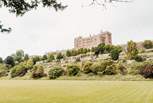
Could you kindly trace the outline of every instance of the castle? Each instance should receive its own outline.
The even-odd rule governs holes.
[[[75,49],[84,48],[90,48],[95,47],[100,44],[103,43],[111,45],[112,43],[112,34],[111,33],[106,31],[107,32],[102,32],[96,35],[91,36],[90,34],[90,37],[84,37],[86,38],[81,37],[81,36],[74,39],[74,47]]]

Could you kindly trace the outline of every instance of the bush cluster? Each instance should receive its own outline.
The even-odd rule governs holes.
[[[75,65],[71,65],[73,64],[67,66],[67,74],[70,76],[75,76],[79,73],[80,69],[79,66]]]
[[[34,67],[33,65],[32,73],[31,77],[35,79],[36,79],[46,76],[46,74],[44,72],[44,67],[41,65],[35,65]]]
[[[64,74],[64,70],[60,67],[54,67],[50,69],[48,73],[50,79],[55,79],[63,75]]]
[[[144,65],[140,70],[140,73],[143,77],[148,78],[153,78],[153,64],[148,64]]]

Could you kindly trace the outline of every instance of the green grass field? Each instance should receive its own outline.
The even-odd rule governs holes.
[[[53,81],[43,80],[14,80],[1,80],[0,83],[0,103],[153,103],[153,82],[149,81],[70,81],[62,80],[64,81],[58,80]]]

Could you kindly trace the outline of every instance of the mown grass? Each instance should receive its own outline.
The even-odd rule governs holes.
[[[1,80],[0,83],[0,103],[152,103],[153,101],[153,82],[149,81],[86,81],[58,80]]]

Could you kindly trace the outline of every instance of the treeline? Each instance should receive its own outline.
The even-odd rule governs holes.
[[[122,71],[126,71],[127,69],[121,63],[120,65],[119,63],[120,67],[117,66],[119,61],[120,62],[121,61],[119,58],[121,52],[123,52],[124,56],[124,60],[122,61],[130,60],[136,60],[134,61],[143,63],[146,62],[146,58],[140,56],[139,53],[139,48],[137,48],[137,44],[133,41],[129,41],[127,44],[126,50],[123,50],[123,48],[119,46],[110,45],[100,44],[96,47],[89,49],[84,48],[78,49],[67,50],[66,52],[54,52],[48,53],[42,56],[30,56],[22,51],[24,50],[19,50],[15,53],[11,55],[6,57],[4,60],[0,57],[0,77],[6,76],[10,76],[12,78],[17,77],[21,77],[27,74],[28,73],[29,74],[31,78],[39,78],[48,76],[51,80],[52,79],[56,78],[62,75],[66,75],[73,76],[77,75],[80,73],[89,74],[91,73],[95,75],[100,75],[98,74],[105,75],[113,75],[117,74]],[[51,62],[58,62],[60,65],[60,61],[63,59],[79,55],[90,53],[91,53],[95,55],[95,57],[97,57],[101,54],[109,54],[111,58],[108,62],[104,61],[95,62],[87,61],[87,63],[84,63],[80,66],[72,64],[66,65],[66,69],[58,65],[51,67],[48,73],[45,72],[45,70],[44,66],[39,64],[38,62],[46,63]],[[144,76],[145,77],[153,77],[153,68],[152,64],[148,64],[150,65],[144,64],[146,65],[141,66],[141,70],[133,69],[135,71],[139,71],[138,74],[140,74]],[[149,49],[153,48],[153,44],[152,41],[147,40],[143,42],[143,44],[144,48]],[[78,62],[82,62],[80,61],[76,61],[76,63]],[[119,67],[121,71],[118,69]],[[121,74],[125,74],[127,73],[123,73]]]

